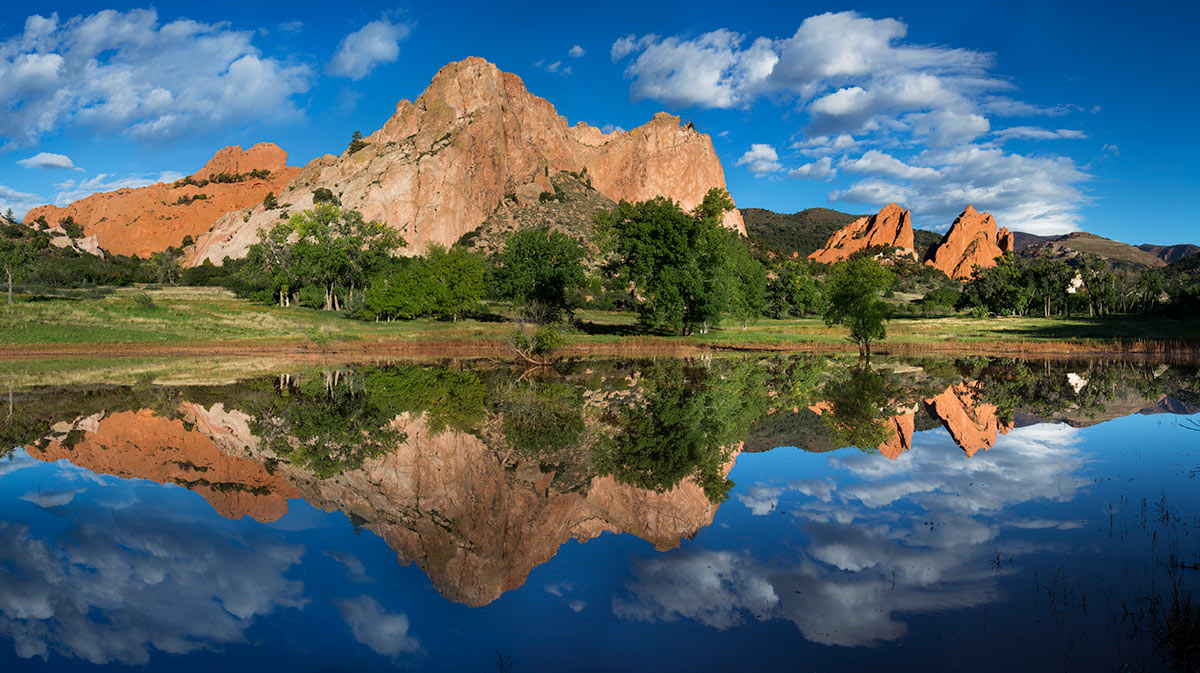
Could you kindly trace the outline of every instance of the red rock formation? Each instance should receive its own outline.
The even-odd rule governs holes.
[[[272,143],[259,143],[244,152],[239,145],[223,148],[202,168],[191,176],[198,181],[219,173],[248,173],[256,169],[270,171],[269,177],[233,183],[211,183],[202,187],[187,185],[175,187],[173,183],[160,183],[136,189],[124,188],[111,192],[94,194],[64,207],[47,205],[31,209],[24,220],[28,225],[41,215],[52,225],[69,216],[82,225],[84,231],[100,248],[115,254],[146,256],[153,252],[180,245],[186,235],[196,238],[208,231],[214,221],[226,213],[260,203],[268,192],[280,193],[301,169],[286,165],[287,153]],[[184,204],[178,203],[181,197],[191,198],[203,193],[207,198]]]
[[[997,416],[997,406],[979,402],[978,382],[951,385],[943,393],[925,402],[930,406],[932,414],[942,422],[957,445],[961,447],[968,457],[973,457],[980,449],[987,450],[995,444],[999,434],[1006,434],[1013,427],[1011,423],[1001,422]]]
[[[809,255],[809,259],[821,263],[831,264],[845,259],[854,253],[867,248],[881,246],[898,248],[915,258],[914,237],[909,211],[894,203],[889,203],[878,214],[858,219],[834,233],[823,248]]]
[[[989,213],[978,213],[970,204],[958,217],[939,244],[930,249],[926,257],[926,263],[938,268],[952,278],[965,279],[972,277],[974,267],[989,268],[996,265],[996,259],[1006,252],[1013,250],[1014,236],[1005,228],[997,229],[997,224]]]
[[[369,145],[351,154],[329,155],[311,161],[278,200],[295,210],[312,207],[312,190],[323,186],[338,195],[343,205],[396,228],[409,241],[405,254],[421,253],[432,243],[450,245],[482,223],[509,194],[527,200],[553,188],[545,178],[557,171],[585,171],[596,189],[612,200],[641,200],[661,195],[673,198],[689,209],[698,204],[711,187],[725,187],[724,174],[709,137],[663,112],[633,131],[605,133],[582,123],[570,128],[549,102],[528,92],[519,76],[502,72],[484,59],[471,58],[444,66],[414,103],[403,99],[383,127],[364,139]],[[258,229],[276,223],[279,213],[257,206],[226,214],[199,243],[187,263],[197,264],[207,258],[218,264],[225,256],[240,257],[256,239]],[[724,224],[744,233],[740,212],[729,213]]]
[[[913,436],[915,428],[915,412],[910,412],[892,417],[889,421],[893,436],[878,447],[880,454],[891,460],[895,460],[902,454],[911,449]]]
[[[220,515],[230,519],[237,519],[247,515],[261,522],[276,521],[288,511],[287,499],[299,495],[280,475],[268,473],[262,464],[245,458],[231,456],[223,452],[209,435],[197,428],[186,425],[184,420],[163,418],[147,408],[136,412],[120,412],[105,416],[90,417],[65,427],[55,428],[60,433],[42,446],[31,445],[25,448],[32,457],[46,461],[65,460],[94,472],[126,478],[139,478],[157,482],[178,484],[196,492],[206,499]],[[70,431],[82,431],[82,437],[72,443],[65,441]]]
[[[697,484],[687,480],[664,494],[628,486],[608,477],[593,478],[585,492],[558,492],[550,487],[555,474],[542,472],[535,462],[511,466],[474,435],[450,431],[435,436],[429,433],[421,420],[400,419],[396,422],[407,434],[407,440],[392,453],[367,461],[362,468],[325,481],[286,463],[277,466],[312,504],[328,511],[339,510],[366,520],[365,527],[381,536],[393,549],[402,563],[416,562],[444,597],[471,606],[487,605],[507,591],[521,586],[533,568],[551,558],[562,544],[573,538],[584,542],[606,531],[635,533],[662,551],[678,546],[682,538],[711,523],[717,509]]]

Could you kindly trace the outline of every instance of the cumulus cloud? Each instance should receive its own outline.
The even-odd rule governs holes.
[[[858,648],[897,640],[908,632],[905,616],[984,605],[1002,597],[995,579],[1004,572],[981,561],[995,550],[1000,530],[1006,526],[1020,531],[1078,527],[1078,522],[1011,517],[1012,508],[1025,503],[1073,500],[1089,483],[1078,475],[1085,461],[1078,450],[1079,430],[1063,425],[1041,425],[1013,430],[988,451],[967,460],[943,430],[916,435],[913,449],[894,462],[869,454],[839,453],[829,459],[836,472],[831,478],[802,480],[783,485],[756,485],[740,499],[758,513],[785,497],[808,542],[791,557],[762,560],[743,552],[688,548],[634,562],[623,593],[613,598],[612,609],[619,618],[644,621],[693,620],[719,630],[752,620],[791,620],[806,640],[824,644]],[[1042,549],[1037,542],[1014,539],[1011,531],[1004,536],[1005,551]]]
[[[571,75],[573,71],[571,66],[563,64],[561,60],[557,60],[552,62],[547,62],[546,58],[533,63],[534,66],[552,74],[558,74],[563,76],[567,76]]]
[[[568,55],[573,58],[579,58],[583,57],[586,53],[585,49],[580,46],[576,44],[577,45],[572,46],[570,50],[568,50]]]
[[[337,606],[343,618],[350,628],[354,639],[381,655],[391,657],[396,657],[402,654],[413,654],[421,652],[421,648],[418,641],[408,634],[409,621],[406,615],[386,612],[373,598],[364,595],[356,598],[339,601]]]
[[[43,152],[16,162],[27,169],[61,169],[81,171],[84,170],[76,166],[71,159],[67,155]]]
[[[970,49],[906,42],[908,26],[897,19],[864,17],[852,11],[809,16],[788,38],[754,37],[722,29],[691,37],[629,34],[615,41],[610,52],[615,61],[627,60],[625,71],[633,100],[649,98],[677,107],[740,108],[764,98],[791,104],[789,118],[799,120],[798,138],[789,146],[800,155],[813,158],[832,157],[832,163],[812,162],[789,166],[788,158],[773,160],[780,167],[756,172],[758,176],[788,168],[789,175],[810,179],[835,179],[834,166],[845,167],[847,182],[834,192],[835,198],[877,207],[895,200],[912,209],[921,227],[944,228],[968,202],[995,215],[1002,226],[1037,233],[1058,233],[1079,229],[1079,209],[1088,202],[1080,186],[1091,177],[1066,157],[1006,154],[971,163],[975,169],[995,171],[968,176],[919,156],[924,150],[988,153],[1010,139],[1071,139],[1087,137],[1082,131],[1022,125],[993,130],[992,117],[1049,117],[1081,111],[1076,105],[1036,105],[1013,98],[1011,80],[996,73],[994,55]],[[889,150],[893,163],[855,170],[849,167],[861,162],[863,150]],[[1017,205],[1008,195],[1026,192],[1025,204]],[[953,206],[941,205],[949,198],[959,199]]]
[[[927,167],[911,166],[890,155],[878,150],[870,150],[855,160],[849,160],[841,162],[841,167],[849,172],[862,173],[907,179],[922,178],[935,178],[939,175],[936,169]]]
[[[407,38],[411,31],[411,26],[404,23],[394,23],[385,15],[379,20],[373,21],[342,39],[334,55],[326,69],[330,74],[358,81],[364,78],[378,65],[395,62],[399,55],[399,42]]]
[[[24,192],[0,184],[0,211],[12,210],[17,220],[22,220],[29,210],[47,202],[36,194]]]
[[[783,168],[776,151],[774,147],[769,144],[755,143],[735,163],[740,166],[745,165],[749,171],[757,177],[761,177],[770,173],[780,172]]]
[[[1001,142],[1013,139],[1043,140],[1066,139],[1084,139],[1088,137],[1082,130],[1066,129],[1059,129],[1055,130],[1029,126],[1019,126],[1000,129],[992,134]]]
[[[183,174],[175,171],[165,171],[156,175],[150,174],[137,174],[121,176],[107,173],[100,173],[86,180],[66,180],[55,184],[57,192],[53,200],[54,205],[65,206],[72,202],[98,192],[106,192],[124,188],[137,188],[159,183],[173,182],[183,177]]]
[[[281,608],[302,608],[306,603],[300,583],[284,578],[289,569],[300,561],[304,548],[222,530],[209,529],[166,508],[138,507],[135,514],[85,506],[76,511],[70,528],[56,541],[44,539],[25,524],[0,522],[0,637],[12,643],[17,657],[48,659],[52,652],[98,664],[145,665],[154,651],[176,654],[208,649],[240,641],[255,618]]]
[[[253,31],[235,31],[226,24],[208,24],[184,18],[160,25],[154,9],[137,9],[124,12],[109,10],[60,21],[58,14],[28,16],[22,33],[0,42],[0,89],[6,93],[0,120],[0,144],[34,144],[40,137],[73,124],[105,132],[122,132],[141,139],[164,139],[204,127],[300,116],[292,96],[308,90],[312,74],[310,67],[264,56],[251,42]]]

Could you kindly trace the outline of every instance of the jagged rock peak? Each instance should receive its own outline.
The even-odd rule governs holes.
[[[413,101],[401,100],[394,114],[381,128],[363,139],[366,146],[313,160],[278,199],[295,210],[311,207],[313,190],[322,186],[337,194],[343,205],[397,229],[409,242],[405,254],[420,254],[432,243],[450,245],[480,225],[507,196],[530,188],[531,176],[547,177],[561,170],[587,176],[594,188],[609,199],[637,201],[663,195],[678,201],[685,209],[696,206],[711,187],[725,187],[724,173],[709,136],[681,123],[678,117],[661,113],[637,129],[607,133],[582,123],[571,127],[550,102],[529,92],[518,75],[506,73],[484,59],[473,57],[441,67],[426,90]],[[257,207],[225,215],[199,243],[189,263],[243,256],[260,227],[269,227],[280,214]],[[745,233],[740,214],[736,210],[726,215],[725,225]]]
[[[254,145],[248,150],[243,150],[240,145],[227,146],[217,151],[211,159],[198,171],[191,176],[197,180],[204,179],[220,173],[233,174],[243,174],[258,170],[277,172],[287,166],[287,152],[274,143],[261,142]]]
[[[880,246],[897,248],[915,258],[914,237],[909,210],[903,208],[895,203],[890,203],[877,214],[861,218],[840,229],[833,234],[823,248],[809,255],[809,259],[822,263],[833,263],[846,259],[854,253],[867,248]]]
[[[939,244],[931,248],[926,258],[927,263],[941,270],[952,278],[965,279],[972,277],[974,267],[989,268],[996,265],[996,259],[1014,248],[1014,236],[1005,228],[998,228],[995,219],[988,212],[980,213],[968,204],[963,212],[957,217]]]

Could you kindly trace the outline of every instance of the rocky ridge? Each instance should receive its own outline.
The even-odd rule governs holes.
[[[656,114],[651,121],[630,131],[603,132],[582,122],[571,127],[549,102],[528,92],[519,76],[503,72],[483,59],[473,57],[444,66],[416,101],[401,100],[393,116],[380,129],[363,139],[366,145],[338,156],[326,155],[310,162],[278,198],[294,210],[312,207],[314,189],[327,188],[345,205],[397,229],[409,241],[405,254],[423,253],[432,242],[448,246],[480,225],[511,194],[552,191],[548,176],[563,170],[581,175],[585,169],[595,189],[609,199],[636,201],[664,195],[690,209],[699,203],[711,187],[725,187],[724,173],[709,136],[665,113]],[[256,239],[258,228],[268,228],[288,211],[266,210],[260,203],[225,214],[200,240],[186,262],[195,266],[207,258],[218,264],[225,256],[240,257]],[[736,210],[726,214],[725,225],[745,233],[741,215]]]
[[[184,180],[94,194],[62,207],[47,205],[29,210],[24,222],[31,227],[40,216],[53,227],[69,216],[82,226],[86,237],[85,251],[96,253],[100,248],[111,253],[144,257],[172,246],[180,246],[188,235],[194,239],[206,232],[217,219],[226,213],[260,203],[268,192],[280,193],[301,169],[286,165],[287,153],[273,143],[258,143],[247,150],[235,145],[221,149],[201,169]],[[235,182],[211,182],[214,175],[245,175],[253,171],[270,171],[266,177],[250,178]],[[200,183],[211,180],[202,186],[188,182]]]
[[[975,267],[988,268],[995,266],[997,258],[1014,249],[1014,236],[1007,228],[998,228],[994,219],[988,212],[980,213],[968,204],[963,212],[956,218],[940,243],[929,251],[926,258],[926,263],[941,270],[951,278],[968,279],[973,275]]]
[[[904,254],[915,258],[914,239],[910,213],[895,203],[890,203],[877,214],[857,219],[834,233],[823,248],[809,255],[810,260],[821,263],[830,264],[846,259],[856,252],[869,248],[876,247],[898,248]]]

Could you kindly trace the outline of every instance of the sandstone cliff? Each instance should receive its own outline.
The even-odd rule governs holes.
[[[484,59],[471,58],[444,66],[416,101],[401,100],[393,116],[356,151],[321,157],[309,163],[278,198],[285,210],[266,210],[259,204],[226,214],[199,241],[187,264],[198,264],[207,258],[218,264],[225,256],[240,257],[257,238],[257,229],[271,227],[284,213],[312,207],[312,190],[328,187],[345,205],[395,228],[410,242],[405,254],[421,254],[432,242],[449,246],[482,224],[508,195],[553,191],[548,177],[558,171],[586,174],[597,191],[612,200],[641,200],[660,195],[671,197],[690,209],[700,202],[710,187],[725,187],[724,174],[709,137],[681,124],[679,118],[661,112],[644,125],[627,132],[604,133],[581,122],[572,128],[549,102],[528,92],[519,76],[502,72]],[[744,233],[740,212],[729,213],[724,224]]]
[[[1000,420],[997,416],[997,408],[993,405],[979,402],[979,391],[977,382],[952,385],[938,396],[926,401],[933,416],[941,420],[955,442],[971,458],[981,449],[986,450],[991,448],[997,440],[999,434],[1006,434],[1013,426]]]
[[[288,511],[287,499],[299,495],[280,475],[271,473],[259,462],[226,454],[206,429],[184,421],[197,418],[190,414],[181,419],[164,418],[147,409],[134,412],[120,412],[107,415],[100,414],[56,427],[57,434],[41,444],[26,447],[30,456],[45,461],[66,460],[97,473],[180,485],[198,493],[223,517],[237,519],[247,515],[261,522],[276,521]],[[219,403],[211,413],[221,415]]]
[[[1014,236],[1005,228],[997,229],[997,224],[989,213],[978,213],[970,204],[955,220],[940,243],[929,251],[925,261],[955,279],[967,279],[972,276],[974,267],[989,268],[996,265],[996,259],[1014,248]]]
[[[890,203],[877,214],[858,219],[834,233],[823,248],[809,255],[809,259],[821,263],[831,264],[845,259],[854,253],[872,247],[886,247],[899,248],[903,253],[915,258],[914,237],[909,211],[894,203]]]
[[[83,227],[85,235],[98,247],[115,254],[146,256],[153,252],[180,245],[186,235],[196,238],[207,231],[217,219],[226,213],[260,203],[268,192],[279,193],[299,172],[299,168],[286,166],[287,153],[272,143],[259,143],[247,150],[234,146],[223,148],[202,168],[190,177],[197,182],[210,179],[217,174],[247,174],[253,171],[270,171],[266,178],[251,178],[238,182],[210,182],[202,187],[193,184],[161,183],[140,188],[124,188],[111,192],[94,194],[63,207],[47,205],[32,209],[26,216],[25,223],[30,226],[40,216],[53,226],[69,216]]]

